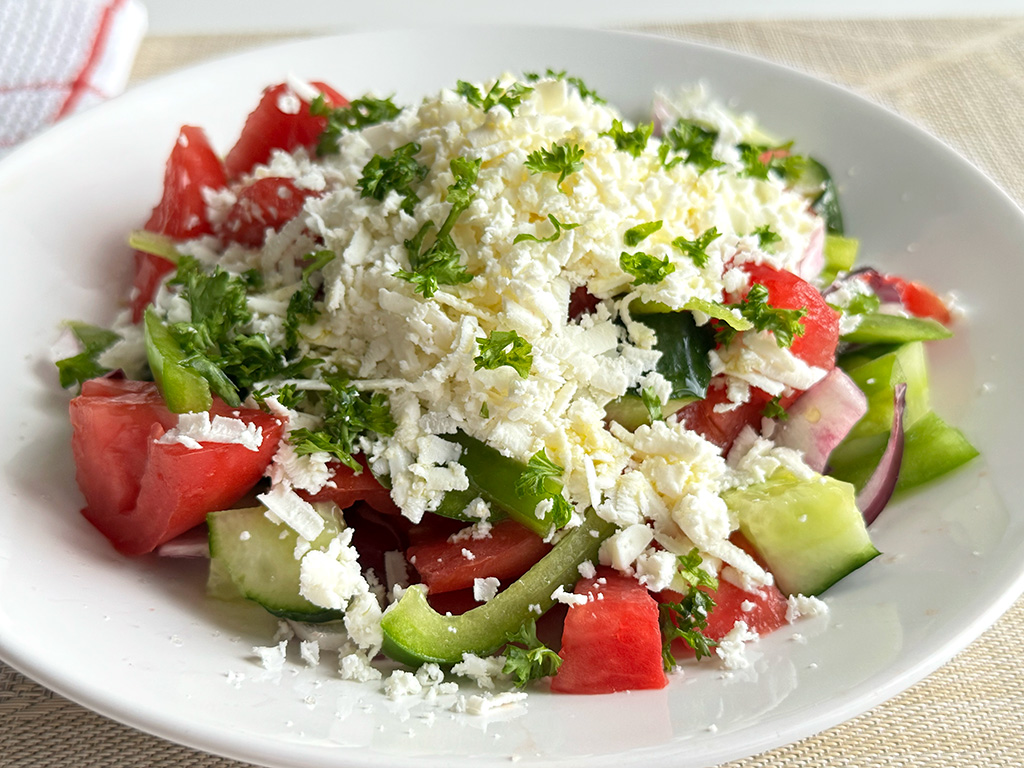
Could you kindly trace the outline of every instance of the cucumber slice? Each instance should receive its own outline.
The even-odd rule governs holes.
[[[739,516],[740,532],[747,538],[767,564],[780,590],[787,594],[817,595],[880,554],[871,542],[861,512],[856,506],[854,486],[828,477],[822,477],[809,481],[800,480],[785,471],[778,471],[766,482],[728,491],[722,496],[728,507]]]
[[[215,511],[207,516],[210,540],[211,566],[208,593],[220,596],[228,593],[225,576],[242,596],[259,604],[271,613],[282,618],[308,622],[322,622],[343,618],[343,612],[314,605],[299,594],[300,561],[293,557],[299,534],[287,526],[275,524],[265,517],[263,507]],[[325,549],[345,526],[340,511],[334,504],[313,504],[325,521],[324,531],[310,544],[313,549]]]

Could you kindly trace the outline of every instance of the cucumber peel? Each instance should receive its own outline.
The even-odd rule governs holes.
[[[801,480],[786,471],[778,470],[765,482],[725,492],[722,498],[731,511],[738,515],[741,532],[767,564],[780,590],[786,594],[817,595],[880,554],[871,541],[862,515],[855,502],[855,491],[852,485],[827,476],[820,476],[811,480]]]
[[[308,622],[322,622],[344,618],[343,611],[321,608],[300,595],[300,562],[294,555],[299,535],[287,526],[275,524],[265,517],[263,506],[212,512],[207,517],[210,543],[211,567],[207,590],[209,595],[221,597],[230,594],[229,582],[242,597],[259,604],[271,613],[282,618]],[[323,532],[309,544],[312,549],[325,549],[345,526],[337,506],[329,503],[313,505],[325,522]]]

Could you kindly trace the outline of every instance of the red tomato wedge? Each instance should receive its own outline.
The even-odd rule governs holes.
[[[835,366],[835,353],[839,336],[838,313],[829,306],[816,288],[806,281],[794,274],[764,265],[748,264],[742,268],[750,275],[752,282],[764,285],[768,292],[768,304],[773,307],[789,309],[805,309],[806,313],[800,321],[804,327],[804,334],[795,337],[790,350],[794,355],[810,365],[829,370]]]
[[[401,514],[400,509],[392,501],[389,490],[382,486],[363,461],[363,470],[357,474],[352,468],[338,462],[330,462],[328,466],[332,469],[332,475],[327,485],[315,494],[309,494],[303,491],[298,493],[311,502],[331,501],[343,510],[360,501],[364,501],[376,511],[387,514]]]
[[[76,464],[76,480],[87,502],[82,514],[124,555],[147,553],[160,544],[203,522],[208,512],[229,507],[245,495],[262,476],[284,431],[281,421],[261,411],[249,409],[232,409],[220,401],[215,401],[212,414],[237,417],[262,429],[263,441],[257,452],[237,444],[207,443],[195,450],[177,443],[162,444],[156,440],[177,422],[178,416],[168,411],[153,383],[107,378],[85,382],[81,395],[71,400],[72,448]]]
[[[718,591],[711,592],[716,604],[709,615],[708,626],[702,633],[712,640],[719,641],[729,633],[738,621],[744,621],[750,630],[762,636],[776,630],[786,623],[787,599],[774,585],[761,588],[755,592],[747,592],[720,578]],[[680,638],[673,642],[672,649],[676,657],[694,656],[693,649]],[[670,591],[665,591],[656,596],[660,602],[678,602],[683,596]]]
[[[252,182],[242,187],[218,232],[224,240],[255,248],[262,245],[269,230],[277,231],[300,212],[305,200],[311,193],[297,188],[291,179],[276,177],[267,177]]]
[[[203,188],[216,190],[224,187],[227,181],[223,165],[211,146],[203,130],[192,126],[183,126],[172,149],[166,165],[161,199],[144,226],[145,230],[180,240],[189,239],[213,232],[203,194]],[[163,277],[175,268],[173,263],[161,257],[136,251],[134,255],[135,267],[134,289],[131,304],[133,322],[140,323],[145,308],[152,300]]]
[[[594,579],[581,580],[575,588],[576,594],[594,596],[587,603],[570,607],[565,618],[560,655],[563,663],[551,682],[551,689],[562,693],[595,694],[627,690],[658,689],[667,685],[663,664],[658,604],[645,587],[633,578],[602,566]]]
[[[882,275],[881,280],[893,288],[897,292],[904,307],[909,313],[917,317],[934,319],[946,325],[953,320],[949,309],[943,301],[929,288],[921,283],[905,280],[901,278],[889,275]]]
[[[300,99],[287,84],[278,84],[265,89],[258,105],[247,118],[237,142],[228,153],[224,161],[228,176],[233,179],[251,170],[255,165],[267,163],[274,149],[291,151],[300,147],[313,148],[327,124],[326,118],[312,115],[309,110],[310,102]],[[329,86],[321,82],[311,82],[312,86],[322,93],[328,105],[335,107],[347,106],[349,102],[346,98]]]
[[[416,569],[430,593],[446,592],[472,587],[476,578],[497,577],[504,586],[523,574],[549,551],[550,547],[536,534],[512,520],[507,519],[495,524],[486,538],[474,539],[469,537],[453,542],[446,536],[418,543],[407,550],[407,559]]]
[[[694,431],[726,452],[730,447],[744,427],[749,425],[759,430],[764,408],[771,398],[765,393],[757,389],[752,389],[750,401],[728,411],[716,412],[714,406],[727,402],[727,392],[724,386],[711,386],[704,399],[688,404],[677,412],[679,420],[686,428]]]

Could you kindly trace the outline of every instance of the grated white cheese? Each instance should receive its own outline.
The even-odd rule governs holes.
[[[199,449],[203,443],[238,444],[255,453],[260,449],[263,439],[262,428],[237,418],[215,415],[211,420],[209,412],[179,413],[177,426],[172,428],[159,437],[157,441],[162,444],[179,443],[191,449]]]

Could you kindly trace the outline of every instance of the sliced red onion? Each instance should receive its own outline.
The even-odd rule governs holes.
[[[812,281],[820,275],[825,265],[824,253],[825,231],[823,223],[819,225],[813,232],[806,248],[794,271],[799,276],[808,281]]]
[[[866,524],[871,524],[888,503],[895,489],[903,456],[904,442],[903,418],[906,398],[906,383],[899,383],[894,390],[894,412],[891,432],[887,446],[876,469],[856,498],[857,507],[862,511]]]
[[[856,423],[867,411],[867,398],[853,381],[839,368],[833,368],[824,378],[801,395],[787,410],[787,419],[780,422],[772,437],[776,444],[802,451],[806,464],[819,473],[824,471],[828,457],[832,451],[845,437]]]
[[[871,289],[882,303],[902,303],[902,298],[894,286],[880,273],[872,267],[863,267],[858,269],[850,271],[834,281],[829,287],[822,291],[822,295],[826,297],[843,286],[847,282],[852,279],[859,279],[864,281]]]
[[[163,557],[182,558],[199,558],[210,559],[208,533],[206,527],[202,525],[185,532],[177,537],[160,545],[156,549],[156,554]]]

